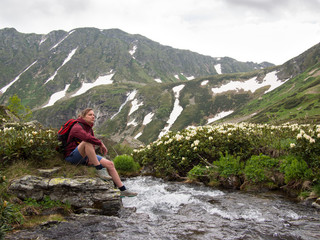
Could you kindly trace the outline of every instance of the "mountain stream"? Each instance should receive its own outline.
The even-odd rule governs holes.
[[[300,239],[311,240],[320,239],[320,210],[290,200],[282,195],[271,192],[257,193],[247,193],[236,191],[217,190],[209,187],[173,182],[166,182],[160,179],[149,177],[137,177],[126,180],[124,184],[132,190],[139,193],[138,197],[122,199],[124,207],[119,217],[109,216],[84,215],[71,218],[68,222],[64,222],[52,225],[42,226],[37,232],[25,230],[16,236],[12,235],[9,239],[33,239],[36,235],[38,239],[120,239],[166,239],[170,240],[181,239],[221,239],[225,240],[234,239]]]

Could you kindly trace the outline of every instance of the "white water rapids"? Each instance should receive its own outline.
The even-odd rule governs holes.
[[[140,227],[144,226],[149,229],[150,235],[145,235],[146,239],[259,239],[320,239],[320,213],[317,209],[294,202],[290,201],[281,195],[269,192],[252,194],[236,191],[220,191],[209,187],[167,182],[157,179],[149,177],[140,177],[127,180],[126,184],[131,190],[139,193],[138,197],[122,199],[125,207],[132,207],[136,208],[136,214],[147,215],[148,220],[144,222],[138,220]]]
[[[260,193],[247,193],[236,191],[217,190],[209,187],[180,183],[168,182],[150,177],[136,177],[124,181],[125,185],[131,190],[139,193],[138,197],[122,199],[124,207],[117,216],[108,216],[84,214],[71,215],[66,222],[50,222],[34,229],[19,231],[10,235],[5,239],[12,240],[30,239],[53,240],[89,240],[119,240],[181,240],[249,240],[276,240],[280,239],[293,240],[320,240],[320,211],[315,208],[291,201],[282,195],[270,192]]]

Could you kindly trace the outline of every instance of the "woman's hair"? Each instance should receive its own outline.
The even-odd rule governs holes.
[[[78,116],[79,117],[84,118],[87,114],[89,111],[94,110],[91,108],[87,108],[82,111],[81,112]]]

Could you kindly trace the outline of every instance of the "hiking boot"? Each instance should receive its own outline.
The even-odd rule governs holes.
[[[123,190],[125,191],[120,191],[120,196],[121,198],[128,197],[134,197],[138,195],[137,193],[129,191],[130,190]]]
[[[106,169],[107,168],[103,168],[100,170],[96,170],[98,177],[103,180],[112,180],[112,178],[108,173]]]

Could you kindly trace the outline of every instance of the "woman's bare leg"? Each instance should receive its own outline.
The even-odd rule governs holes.
[[[123,186],[123,183],[122,183],[118,173],[116,170],[113,162],[104,158],[101,159],[99,163],[99,161],[96,155],[96,153],[93,145],[90,143],[82,141],[78,146],[78,150],[81,155],[81,156],[85,157],[87,156],[89,160],[89,161],[88,165],[92,165],[96,166],[101,164],[104,168],[105,167],[112,178],[112,179],[117,187],[119,187],[119,188]]]
[[[93,165],[95,166],[100,165],[100,164],[96,155],[95,149],[93,144],[86,142],[82,141],[78,146],[78,150],[82,157],[86,157],[87,156],[89,161],[88,163],[89,165]]]
[[[122,183],[118,173],[117,170],[116,170],[113,162],[104,158],[103,157],[100,161],[101,165],[106,168],[108,172],[112,178],[112,179],[117,187],[119,188],[123,186],[123,183]]]

